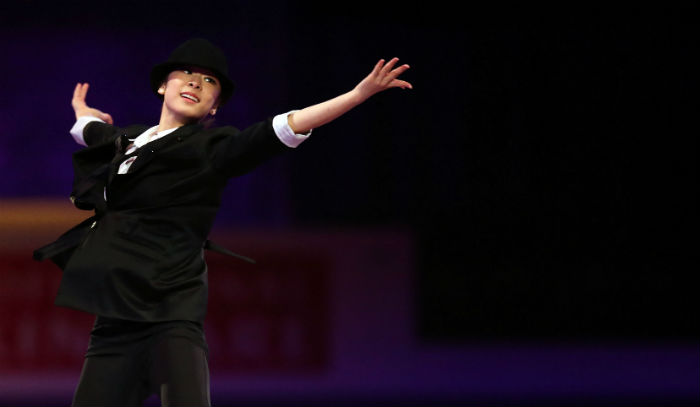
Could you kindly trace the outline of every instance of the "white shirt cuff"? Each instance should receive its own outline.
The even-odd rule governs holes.
[[[84,139],[83,132],[86,125],[93,121],[105,122],[97,117],[91,116],[80,116],[76,121],[72,128],[71,127],[70,133],[74,139],[77,143],[83,146],[88,146]]]
[[[295,148],[310,136],[312,130],[305,134],[296,134],[289,125],[287,119],[288,115],[299,110],[293,110],[286,113],[277,115],[273,118],[272,125],[277,136],[283,144],[287,145],[288,147]]]

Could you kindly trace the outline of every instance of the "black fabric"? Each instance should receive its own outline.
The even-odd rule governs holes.
[[[95,210],[99,218],[106,210],[106,203],[104,199],[104,192],[108,182],[110,170],[112,166],[111,160],[122,150],[122,139],[129,137],[133,138],[145,131],[147,127],[138,125],[123,129],[94,121],[85,125],[84,139],[90,147],[76,152],[73,156],[73,167],[75,175],[71,195],[71,199],[75,206],[84,210]]]
[[[208,352],[201,324],[188,321],[171,321],[160,323],[148,323],[118,320],[98,317],[91,334],[89,346],[80,379],[73,398],[72,406],[139,406],[152,394],[158,394],[163,406],[210,406],[208,359]]]
[[[134,126],[125,130],[103,123],[91,123],[85,127],[84,137],[90,146],[74,154],[76,185],[106,163],[110,165],[108,177],[88,182],[87,192],[81,195],[81,202],[102,209],[96,213],[95,222],[85,222],[72,233],[38,250],[37,258],[49,258],[61,264],[64,273],[56,298],[56,304],[107,317],[135,321],[204,320],[208,294],[207,270],[202,251],[220,205],[221,193],[230,177],[244,174],[266,160],[289,149],[276,137],[270,118],[241,131],[229,126],[205,130],[198,124],[184,126],[142,147],[126,174],[116,174],[119,164],[115,157],[123,147],[122,133],[131,138],[144,130],[144,126]]]
[[[38,261],[42,261],[46,259],[51,259],[59,268],[63,269],[75,249],[85,238],[90,229],[96,220],[96,217],[90,217],[61,235],[56,241],[35,250],[33,254],[33,258]]]
[[[148,322],[123,320],[97,316],[90,335],[90,342],[85,356],[89,356],[119,353],[129,344],[136,343],[168,333],[172,336],[182,337],[190,341],[195,345],[203,349],[208,353],[208,348],[204,335],[203,326],[201,322],[179,320],[159,322]]]

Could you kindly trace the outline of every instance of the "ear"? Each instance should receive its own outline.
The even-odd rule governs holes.
[[[165,85],[163,85],[158,89],[157,93],[161,95],[164,95],[165,93]]]
[[[214,116],[215,115],[217,110],[216,108],[212,108],[210,111],[210,115]]]

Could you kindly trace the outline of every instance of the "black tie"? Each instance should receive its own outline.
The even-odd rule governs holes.
[[[138,148],[132,152],[128,154],[125,153],[133,143],[127,136],[128,135],[124,134],[115,139],[116,149],[116,153],[114,159],[112,160],[112,164],[114,167],[112,173],[115,174],[117,173],[120,165],[127,159],[134,156],[138,153],[139,149]]]

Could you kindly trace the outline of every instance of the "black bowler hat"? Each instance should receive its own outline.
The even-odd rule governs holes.
[[[228,66],[225,55],[222,50],[205,39],[195,38],[187,41],[178,46],[170,55],[169,59],[165,62],[157,65],[151,70],[150,79],[153,92],[162,98],[157,92],[169,73],[186,66],[196,66],[212,71],[219,81],[221,85],[220,105],[223,105],[232,95],[235,85],[228,76]]]

